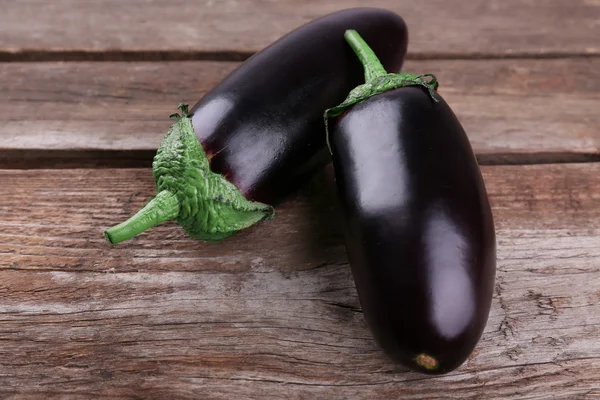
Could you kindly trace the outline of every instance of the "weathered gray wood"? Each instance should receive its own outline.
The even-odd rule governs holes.
[[[85,57],[85,52],[102,52],[118,50],[145,52],[156,50],[171,52],[252,52],[262,48],[294,28],[328,13],[350,7],[365,6],[365,2],[354,0],[307,1],[281,0],[277,1],[259,0],[250,1],[174,0],[147,1],[143,0],[89,0],[84,2],[76,0],[26,0],[22,1],[0,0],[0,47],[5,56],[22,51],[81,51],[80,57]],[[599,54],[598,39],[600,35],[600,7],[596,0],[473,0],[466,3],[460,0],[377,0],[368,2],[368,6],[378,6],[394,10],[404,17],[410,29],[410,51],[413,55],[424,56],[543,54]]]
[[[0,204],[0,394],[50,398],[263,398],[552,399],[591,399],[600,394],[600,200],[600,163],[561,165],[483,167],[484,177],[492,201],[498,236],[498,276],[492,310],[484,336],[470,360],[458,370],[444,377],[430,377],[408,372],[390,363],[378,350],[365,325],[346,260],[329,175],[323,174],[300,193],[279,207],[277,218],[221,243],[206,244],[189,239],[173,224],[163,225],[115,248],[102,240],[101,229],[130,215],[154,192],[149,169],[0,171],[3,193]]]
[[[148,165],[170,123],[168,116],[182,100],[192,104],[239,64],[212,62],[173,62],[167,63],[19,63],[0,64],[0,144],[0,162],[5,165],[36,166],[36,158],[75,165],[88,162],[112,165],[126,159],[134,165]],[[460,118],[482,163],[584,160],[600,156],[600,59],[563,59],[559,60],[456,60],[408,61],[404,70],[420,73],[429,72],[437,74],[441,83],[440,91]]]

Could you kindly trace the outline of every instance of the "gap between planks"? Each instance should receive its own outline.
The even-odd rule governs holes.
[[[76,169],[99,168],[150,168],[157,150],[66,150],[38,149],[28,150],[0,149],[0,169]],[[516,165],[557,164],[575,164],[600,162],[600,153],[552,152],[546,153],[505,153],[477,154],[478,165],[487,166]]]
[[[224,61],[237,62],[244,61],[252,56],[255,52],[231,51],[191,51],[169,50],[139,51],[116,50],[112,51],[70,50],[48,50],[26,49],[12,51],[0,49],[0,62],[132,62],[188,61]],[[511,59],[516,60],[549,59],[586,58],[600,58],[600,52],[589,52],[548,51],[548,52],[533,53],[529,52],[501,53],[474,52],[470,53],[452,53],[438,52],[434,53],[420,52],[409,52],[405,60],[502,60]]]

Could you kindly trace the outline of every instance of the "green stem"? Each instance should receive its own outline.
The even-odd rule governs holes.
[[[164,190],[160,192],[140,210],[133,216],[126,221],[119,224],[108,229],[104,232],[104,236],[110,243],[115,244],[130,239],[149,228],[177,217],[180,211],[180,205],[177,197],[174,193]]]
[[[373,51],[357,32],[354,30],[346,30],[344,36],[347,42],[353,50],[363,65],[365,76],[365,82],[368,83],[380,77],[388,74],[378,58]]]
[[[387,73],[377,56],[369,46],[355,30],[347,30],[344,34],[344,38],[353,50],[364,67],[365,83],[356,87],[351,91],[343,102],[337,106],[328,109],[323,113],[327,146],[332,153],[329,138],[329,119],[341,116],[354,105],[359,103],[375,95],[383,93],[389,90],[411,86],[419,86],[427,90],[433,102],[439,101],[435,94],[438,87],[438,82],[434,75],[430,74],[414,75],[406,73],[391,74]]]

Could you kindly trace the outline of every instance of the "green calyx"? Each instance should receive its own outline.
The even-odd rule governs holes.
[[[130,219],[105,231],[105,239],[114,244],[129,239],[149,228],[169,220],[176,220],[192,238],[208,241],[221,240],[260,221],[274,217],[273,207],[262,203],[247,200],[239,190],[222,176],[211,171],[207,156],[194,131],[188,112],[187,105],[182,104],[179,108],[183,114],[171,114],[176,121],[169,130],[156,154],[153,164],[153,174],[158,194]]]
[[[433,101],[438,102],[435,93],[439,85],[436,77],[431,74],[414,75],[406,73],[391,74],[386,71],[377,57],[369,46],[355,30],[347,30],[344,35],[346,40],[353,50],[361,62],[364,68],[365,78],[365,83],[353,89],[342,103],[335,107],[328,109],[324,112],[324,119],[326,130],[328,148],[332,149],[329,143],[328,120],[341,115],[351,107],[373,96],[393,89],[411,86],[421,86],[427,91]]]

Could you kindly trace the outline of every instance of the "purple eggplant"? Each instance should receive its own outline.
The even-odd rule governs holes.
[[[127,221],[105,231],[105,237],[113,244],[130,238],[161,222],[176,220],[190,236],[203,240],[220,240],[273,215],[273,205],[289,193],[298,188],[315,172],[330,160],[323,134],[322,110],[341,102],[349,91],[362,81],[362,67],[342,38],[344,31],[351,28],[358,31],[371,42],[386,67],[397,71],[401,67],[407,46],[407,30],[403,19],[391,11],[372,8],[358,8],[337,12],[311,22],[293,31],[250,58],[201,99],[188,113],[185,106],[181,107],[182,115],[173,115],[177,120],[167,134],[154,160],[153,171],[158,194],[142,209]]]
[[[394,360],[414,370],[434,374],[445,373],[458,367],[467,359],[479,340],[487,321],[494,287],[496,255],[494,222],[482,175],[464,129],[450,107],[437,92],[437,81],[433,75],[388,74],[367,45],[356,32],[348,31],[345,37],[365,66],[365,84],[353,90],[345,102],[325,113],[331,124],[330,142],[338,192],[347,225],[346,248],[364,316],[377,342]]]

